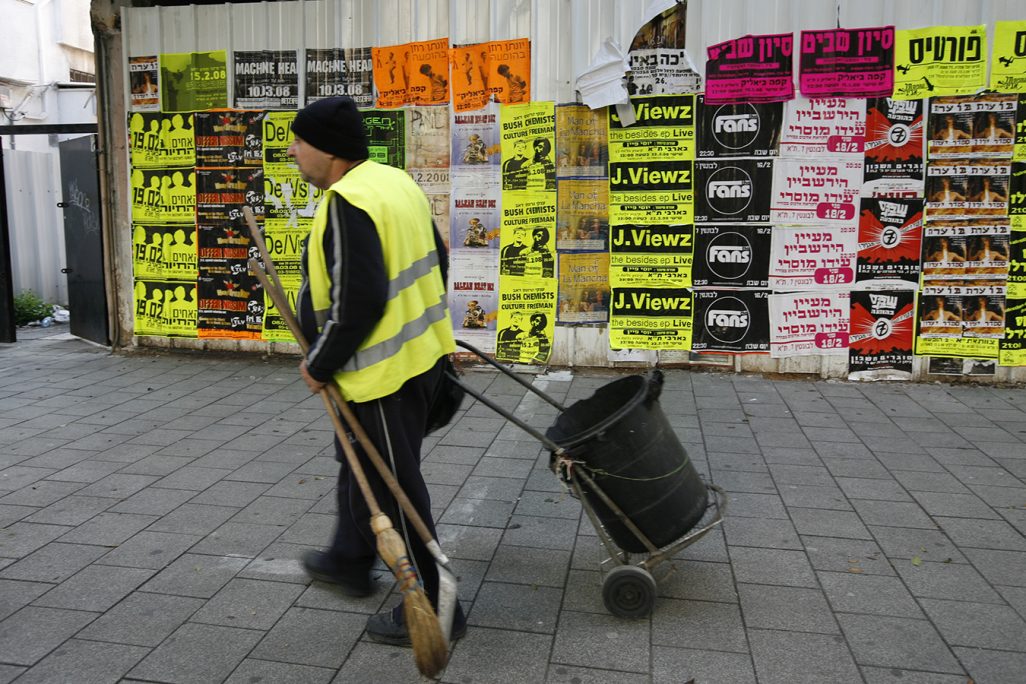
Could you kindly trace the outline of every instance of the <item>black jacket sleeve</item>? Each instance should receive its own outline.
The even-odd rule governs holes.
[[[311,376],[325,383],[347,362],[383,316],[388,294],[388,282],[382,247],[376,228],[367,213],[351,205],[339,196],[333,194],[328,213],[328,227],[325,232],[323,245],[331,288],[331,307],[321,333],[312,341],[307,357],[307,367]]]

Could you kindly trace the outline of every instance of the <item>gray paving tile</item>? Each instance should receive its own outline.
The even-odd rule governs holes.
[[[0,531],[0,557],[19,558],[25,556],[42,547],[64,534],[71,528],[64,526],[22,522],[17,522]]]
[[[192,503],[231,506],[242,508],[248,505],[269,489],[270,485],[263,483],[237,482],[220,481],[199,494],[192,499]]]
[[[20,465],[16,465],[0,470],[0,491],[5,492],[12,492],[28,486],[55,473],[55,469],[47,468],[26,467]],[[54,478],[60,480],[69,478]]]
[[[929,529],[931,530],[937,527],[928,514],[917,503],[867,500],[853,500],[853,506],[865,524],[870,525]]]
[[[35,582],[8,580],[0,579],[0,619],[1,621],[30,603],[39,596],[52,588],[53,584]]]
[[[803,546],[793,525],[788,520],[734,517],[726,517],[723,525],[727,541],[732,546],[746,546],[770,548],[802,550]]]
[[[201,539],[200,535],[192,535],[161,532],[142,531],[136,534],[103,557],[100,562],[105,565],[114,565],[139,568],[160,569],[168,564]]]
[[[874,542],[870,541],[842,538],[814,537],[802,536],[806,552],[813,568],[819,571],[849,572],[856,574],[894,575],[895,572],[879,547]]]
[[[1026,669],[1026,654],[971,648],[957,647],[953,649],[955,653],[965,666],[973,681],[979,684],[1000,684],[1004,682],[1016,682],[1022,678],[1022,674]]]
[[[960,547],[985,548],[1018,551],[1026,551],[1026,540],[1021,532],[1002,520],[991,520],[936,517],[937,521],[951,540]]]
[[[435,527],[440,545],[451,558],[490,561],[503,535],[503,531],[499,529],[459,525],[440,524]]]
[[[770,471],[774,481],[780,484],[814,485],[825,486],[833,484],[834,482],[830,472],[826,467],[818,465],[792,465],[770,464]]]
[[[854,655],[856,662],[862,665],[890,667],[937,672],[962,673],[962,668],[933,626],[928,621],[902,618],[847,614],[838,614],[837,618]]]
[[[524,585],[486,581],[481,586],[474,601],[473,610],[468,619],[469,625],[547,634],[555,634],[558,615],[563,594],[563,587],[522,586]]]
[[[334,513],[334,506],[332,505],[330,514],[308,512],[278,536],[277,541],[292,544],[302,544],[312,546],[320,546],[324,544],[331,538],[336,522],[336,517]],[[326,497],[323,501],[334,499],[334,497]]]
[[[152,680],[202,684],[224,680],[246,656],[262,636],[258,631],[201,624],[187,623],[177,630],[129,672],[129,677]]]
[[[391,646],[383,645],[367,641],[360,641],[354,648],[334,679],[331,680],[333,684],[347,684],[351,682],[366,682],[385,681],[396,684],[421,684],[425,681],[416,669],[415,662],[409,651]],[[314,679],[291,680],[287,679],[278,680],[273,678],[268,681],[296,682],[295,684],[318,681]],[[252,684],[241,679],[235,681],[239,684]],[[329,671],[331,675],[335,675],[335,671]]]
[[[888,557],[900,559],[910,559],[917,556],[926,561],[945,561],[949,559],[959,562],[965,562],[964,556],[943,532],[935,529],[871,526],[872,533]]]
[[[525,681],[539,682],[544,680],[550,653],[553,649],[553,636],[477,627],[470,630],[454,649],[444,676],[446,682],[471,681],[482,684],[505,684],[513,671]],[[564,648],[556,647],[553,658],[557,662],[562,662],[561,655],[564,649],[572,659],[578,659],[584,655],[579,649],[584,644],[578,644],[576,639],[572,639]],[[627,642],[639,641],[632,632],[608,640],[612,649],[633,650],[626,646]],[[583,632],[578,632],[582,642],[587,643]],[[647,660],[647,646],[643,657]],[[630,662],[640,656],[634,655]]]
[[[158,532],[169,532],[201,536],[207,535],[221,525],[238,512],[237,508],[186,503],[161,518],[148,527],[147,531]]]
[[[912,595],[899,578],[888,576],[831,572],[821,572],[817,574],[832,608],[838,612],[914,618],[922,618],[923,614]]]
[[[146,569],[92,565],[85,568],[44,595],[34,601],[33,605],[86,611],[102,612],[109,609],[153,575],[153,571]]]
[[[735,604],[738,600],[730,565],[726,563],[695,561],[678,562],[657,566],[653,574],[658,581],[657,588],[660,596],[683,599],[730,602]]]
[[[872,453],[881,464],[892,470],[936,472],[944,472],[944,467],[936,460],[927,454],[918,453],[911,451],[891,451],[891,447],[887,447],[887,452],[876,448]]]
[[[155,647],[189,618],[204,602],[200,599],[155,594],[137,591],[130,594],[80,632],[78,636],[85,639],[151,647]]]
[[[717,470],[713,470],[711,480],[728,492],[742,492],[775,494],[778,490],[772,478],[767,472],[752,472]]]
[[[0,622],[0,650],[6,663],[14,665],[33,665],[95,618],[96,614],[72,610],[63,610],[33,606],[27,606]]]
[[[572,550],[574,543],[576,526],[564,519],[533,516],[514,515],[502,536],[503,544],[560,550]]]
[[[748,652],[739,605],[715,602],[666,599],[660,599],[656,603],[652,616],[652,644],[680,648],[712,649],[739,652]]]
[[[730,547],[729,552],[737,581],[744,583],[812,587],[817,586],[817,581],[804,551],[739,547]]]
[[[928,672],[917,672],[895,668],[885,668],[861,667],[866,684],[966,684],[966,675],[950,675]]]
[[[277,684],[325,684],[331,681],[336,672],[332,669],[315,667],[247,658],[240,664],[225,682],[225,684],[252,684],[265,681]],[[369,680],[348,680],[352,681],[371,681]]]
[[[196,622],[265,630],[270,629],[303,591],[303,587],[287,583],[239,579],[233,579],[192,616],[191,621]]]
[[[1026,622],[1010,607],[988,603],[975,603],[959,600],[955,601],[932,599],[920,599],[921,605],[948,644],[953,645],[1024,652],[1026,648]]]
[[[107,549],[100,547],[53,542],[43,547],[0,571],[0,578],[9,579],[59,583],[71,576],[105,553]]]
[[[860,539],[871,539],[872,536],[855,513],[848,511],[827,510],[806,508],[792,508],[790,512],[795,528],[799,534],[804,535],[831,537],[846,537]]]
[[[781,519],[789,519],[788,513],[781,498],[777,495],[736,493],[731,493],[729,500],[729,512],[731,516],[758,517]]]
[[[985,501],[972,494],[962,494],[923,492],[912,492],[912,495],[928,514],[932,516],[940,516],[982,518],[996,519],[1000,517]]]
[[[682,649],[654,646],[652,650],[652,684],[678,684],[683,681],[708,682],[721,682],[725,684],[756,684],[751,657],[746,654],[730,653],[713,650]],[[594,684],[622,681],[615,679],[594,679]],[[550,678],[549,682],[570,682],[570,679],[561,680]],[[582,682],[589,682],[593,680],[581,679]]]
[[[837,483],[846,496],[852,499],[894,501],[911,501],[912,499],[899,482],[892,480],[857,478],[837,478]]]
[[[491,562],[485,578],[490,581],[524,584],[536,586],[563,587],[570,560],[570,551],[513,546],[503,543],[496,548],[494,554],[487,559]]]
[[[560,665],[550,666],[546,680],[546,684],[646,684],[650,681],[648,676],[643,674],[593,668],[585,668]]]
[[[337,669],[342,665],[363,632],[366,621],[365,616],[348,613],[299,607],[289,609],[273,626],[249,656],[256,659]]]
[[[628,621],[619,619],[607,614],[562,611],[559,618],[559,628],[552,649],[552,663],[635,672],[647,672],[650,655],[649,629],[647,621]],[[453,675],[449,672],[447,678]]]
[[[817,588],[806,588],[748,584],[738,584],[738,591],[746,629],[763,629],[786,630],[839,635],[840,631],[822,591]]]
[[[813,467],[821,467],[823,463],[816,451],[812,449],[796,449],[780,447],[770,447],[764,446],[762,449],[763,456],[766,463],[772,465],[806,466]]]
[[[851,506],[841,489],[835,486],[819,486],[786,484],[779,487],[781,498],[787,507],[799,507],[838,510],[852,510]]]
[[[524,491],[521,495],[515,510],[516,514],[520,515],[563,518],[576,521],[581,515],[582,510],[580,502],[567,491],[563,491],[556,494],[546,491]]]
[[[504,529],[509,521],[516,505],[512,502],[475,498],[454,497],[441,517],[440,522],[446,523],[490,527]]]
[[[224,477],[224,480],[255,483],[275,484],[288,475],[295,469],[295,464],[261,461],[253,461],[236,469],[230,474]]]
[[[238,576],[249,579],[266,580],[307,584],[310,580],[302,566],[301,559],[304,554],[310,550],[309,546],[287,543],[283,543],[279,541],[271,544],[245,566]],[[327,539],[326,535],[322,538]]]
[[[20,682],[45,684],[55,682],[87,682],[99,684],[106,682],[116,682],[148,653],[148,649],[137,646],[71,639],[62,644],[19,678]]]
[[[153,577],[141,588],[144,591],[202,598],[211,598],[248,564],[247,558],[240,558],[193,554],[188,553],[175,560]]]
[[[820,635],[786,631],[754,630],[748,632],[755,669],[760,683],[771,684],[820,684],[827,682],[834,684],[861,683],[862,679],[849,651],[841,637],[834,635]]]
[[[79,490],[78,494],[84,496],[92,496],[107,497],[122,500],[126,499],[154,482],[157,478],[152,476],[115,473],[99,480]]]
[[[28,669],[27,668],[10,665],[0,665],[0,683],[4,684],[8,684],[13,681],[24,672]]]
[[[235,556],[249,558],[253,558],[278,537],[282,532],[282,527],[274,525],[257,525],[236,523],[229,521],[194,545],[189,551],[195,553],[219,556]]]

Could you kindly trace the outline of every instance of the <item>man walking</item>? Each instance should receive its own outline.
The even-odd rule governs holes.
[[[361,114],[350,97],[335,97],[317,101],[299,112],[291,126],[296,138],[288,150],[304,180],[325,191],[303,254],[303,281],[297,302],[298,318],[311,347],[299,371],[313,393],[334,381],[428,527],[434,532],[428,491],[419,468],[421,445],[429,409],[441,376],[444,358],[455,349],[445,290],[446,250],[433,225],[427,197],[404,171],[368,160],[368,141]],[[335,533],[327,550],[309,552],[302,561],[305,569],[313,578],[338,584],[349,596],[365,596],[373,592],[370,571],[375,559],[375,537],[369,526],[369,511],[336,438],[336,457],[341,463],[337,492],[338,516]],[[402,535],[429,599],[437,609],[438,575],[435,561],[411,527],[360,447],[354,445],[379,503]],[[400,603],[392,610],[369,617],[366,633],[375,641],[401,645],[410,642]],[[459,638],[465,630],[466,620],[458,606],[451,638]]]

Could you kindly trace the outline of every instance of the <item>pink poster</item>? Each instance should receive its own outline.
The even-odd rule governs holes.
[[[833,97],[889,97],[893,89],[894,26],[854,29],[835,29],[801,32],[799,68],[800,72],[799,82],[802,94],[810,98]]]
[[[710,46],[707,51],[705,104],[759,103],[780,102],[792,99],[795,94],[793,79],[793,33],[764,35],[749,35]]]

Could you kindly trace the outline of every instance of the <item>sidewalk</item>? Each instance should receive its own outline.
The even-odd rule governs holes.
[[[725,526],[683,552],[663,580],[653,616],[628,622],[607,614],[602,602],[599,542],[577,502],[561,490],[540,444],[481,405],[470,405],[447,431],[427,439],[423,469],[431,488],[443,548],[452,558],[470,625],[439,681],[454,684],[557,682],[567,684],[717,683],[1013,684],[1026,678],[1026,390],[930,384],[860,384],[669,371],[661,403],[702,475],[727,490],[731,501]],[[67,336],[65,326],[26,333],[0,349],[0,682],[418,682],[411,651],[372,643],[361,633],[367,615],[395,603],[385,571],[372,598],[352,599],[305,577],[296,559],[327,540],[333,524],[331,429],[319,399],[306,390],[291,359],[160,353],[116,355]],[[555,410],[493,371],[472,371],[466,377],[490,397],[541,429],[551,424]],[[615,375],[574,371],[533,377],[545,391],[567,403],[588,396]]]

